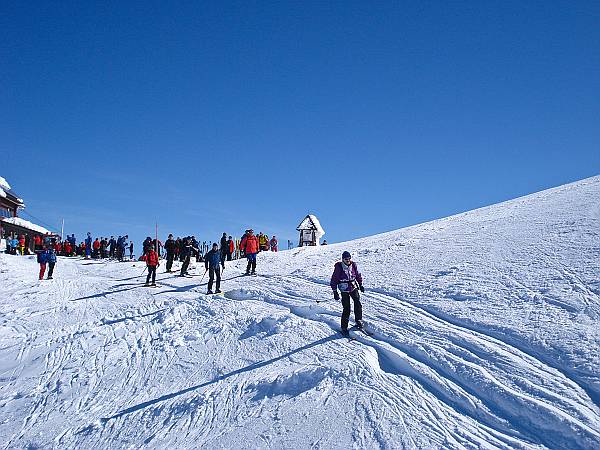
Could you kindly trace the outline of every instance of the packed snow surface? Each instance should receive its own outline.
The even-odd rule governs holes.
[[[0,255],[0,442],[3,448],[236,448],[289,448],[600,449],[600,176],[489,207],[349,243],[258,254],[258,277],[243,277],[244,261],[229,263],[224,273],[223,295],[207,295],[203,265],[196,264],[191,278],[176,278],[159,267],[158,288],[143,288],[143,264],[58,259],[54,280],[38,281],[35,258]],[[352,342],[337,333],[342,305],[333,300],[328,279],[343,250],[350,250],[363,275],[366,291],[362,297],[370,337],[353,330]]]

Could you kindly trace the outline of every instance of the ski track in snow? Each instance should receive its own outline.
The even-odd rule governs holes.
[[[156,289],[143,288],[142,263],[118,263],[59,258],[55,280],[37,282],[35,258],[0,255],[0,411],[0,440],[5,448],[440,448],[564,448],[583,449],[600,448],[600,269],[600,206],[600,177],[593,178],[478,210],[349,243],[259,255],[259,277],[243,277],[244,260],[229,264],[224,272],[223,295],[204,295],[208,281],[158,273]],[[341,305],[332,299],[328,281],[335,261],[345,248],[351,251],[365,277],[364,312],[372,337],[353,330],[353,341],[338,334]]]

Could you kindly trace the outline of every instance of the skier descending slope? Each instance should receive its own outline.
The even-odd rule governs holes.
[[[249,229],[247,233],[242,240],[240,246],[241,250],[245,253],[248,262],[246,270],[246,275],[252,274],[256,274],[256,256],[259,251],[259,242],[252,229]]]
[[[217,243],[213,243],[212,248],[205,256],[205,268],[209,271],[209,275],[208,288],[207,294],[213,294],[212,288],[214,279],[216,274],[216,293],[221,293],[220,287],[221,277],[220,273],[221,253],[219,250],[219,246]]]
[[[362,311],[362,306],[359,291],[364,292],[364,288],[362,284],[362,276],[359,271],[356,264],[351,259],[351,255],[348,251],[344,251],[342,255],[342,261],[335,264],[334,271],[331,278],[330,285],[333,290],[334,298],[339,301],[340,297],[337,289],[341,290],[341,298],[343,309],[341,320],[341,331],[344,336],[348,336],[348,323],[351,309],[350,298],[352,298],[354,303],[354,313],[356,326],[359,330],[363,330]]]

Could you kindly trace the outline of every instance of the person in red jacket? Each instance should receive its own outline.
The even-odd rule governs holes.
[[[98,258],[99,256],[100,242],[98,238],[97,237],[93,243],[93,258]]]
[[[18,248],[21,255],[22,257],[25,253],[25,236],[23,235],[19,235],[18,242]]]
[[[275,235],[273,235],[273,236],[269,242],[269,244],[271,251],[276,252],[278,251],[278,242]]]
[[[151,286],[155,287],[156,285],[155,281],[157,268],[160,264],[159,263],[159,259],[158,255],[152,247],[146,254],[146,261],[148,273],[146,281],[145,286]],[[152,284],[150,284],[150,279],[152,276]]]
[[[71,256],[72,254],[72,249],[71,244],[68,240],[66,241],[65,242],[64,247],[65,255],[67,256]]]
[[[37,252],[42,250],[42,239],[40,235],[36,234],[34,237],[34,248],[36,252],[37,254]]]
[[[231,235],[228,238],[228,244],[227,261],[231,261],[232,259],[232,255],[234,254],[235,246]]]
[[[246,275],[252,274],[256,274],[256,256],[259,251],[259,240],[254,234],[253,230],[249,228],[248,232],[241,242],[240,247],[245,253],[248,262],[246,270]]]

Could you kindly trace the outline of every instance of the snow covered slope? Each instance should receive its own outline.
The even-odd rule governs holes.
[[[198,276],[186,279],[159,272],[159,289],[142,288],[142,264],[59,259],[54,280],[37,282],[35,259],[0,255],[0,441],[4,448],[414,448],[532,448],[587,449],[600,447],[600,179],[596,177],[486,208],[349,243],[258,255],[258,277],[242,277],[244,261],[229,264],[224,274],[224,296],[207,296],[202,266],[193,269]],[[365,318],[374,336],[357,335],[351,342],[337,334],[341,306],[333,299],[328,285],[333,266],[343,250],[349,250],[363,273],[367,292],[363,295]]]

